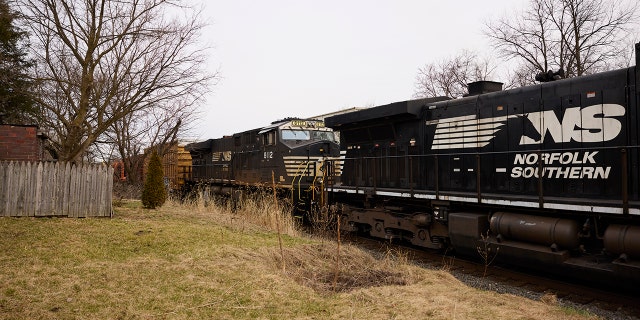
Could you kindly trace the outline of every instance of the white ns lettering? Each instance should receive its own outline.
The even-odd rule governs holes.
[[[561,123],[553,111],[547,111],[528,113],[526,117],[537,131],[538,137],[530,137],[524,134],[520,140],[520,145],[534,144],[538,144],[544,141],[545,137],[549,134],[555,143],[568,142],[598,142],[609,141],[617,137],[622,129],[622,124],[618,119],[612,118],[625,115],[625,108],[617,104],[603,104],[589,106],[582,109],[579,107],[570,108],[566,109]]]

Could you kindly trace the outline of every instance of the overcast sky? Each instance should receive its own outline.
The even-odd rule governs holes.
[[[202,39],[212,46],[209,68],[220,72],[221,78],[206,101],[202,121],[196,126],[197,140],[215,138],[267,125],[273,121],[287,117],[309,117],[353,107],[367,107],[410,99],[414,91],[415,78],[419,67],[454,55],[465,49],[476,50],[486,55],[493,54],[487,39],[482,33],[484,22],[521,11],[527,0],[504,1],[496,0],[421,1],[397,0],[380,1],[370,0],[344,1],[278,0],[260,1],[250,0],[203,0],[204,18],[210,23]]]

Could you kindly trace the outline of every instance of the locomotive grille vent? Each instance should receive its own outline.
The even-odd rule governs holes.
[[[322,172],[319,171],[320,163],[322,157],[293,156],[292,156],[285,156],[283,158],[286,171],[288,176],[292,177],[297,176],[307,176],[322,175]],[[334,170],[336,175],[340,175],[341,173],[342,161],[333,162],[335,166]],[[317,172],[312,171],[316,170]]]

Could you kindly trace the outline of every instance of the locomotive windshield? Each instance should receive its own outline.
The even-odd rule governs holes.
[[[306,130],[282,130],[282,139],[285,140],[310,140],[311,138],[310,131]]]
[[[311,131],[312,139],[312,140],[316,141],[323,140],[327,140],[329,141],[336,142],[334,132],[328,131]]]
[[[335,137],[333,132],[329,131],[305,130],[300,130],[282,129],[281,132],[281,136],[284,141],[292,141],[290,140],[299,141],[330,141],[335,142]]]

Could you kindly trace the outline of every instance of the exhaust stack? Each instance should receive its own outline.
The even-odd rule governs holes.
[[[490,81],[486,81],[482,80],[484,81],[479,81],[468,83],[468,94],[465,96],[472,96],[486,93],[502,91],[503,83],[499,82]]]

